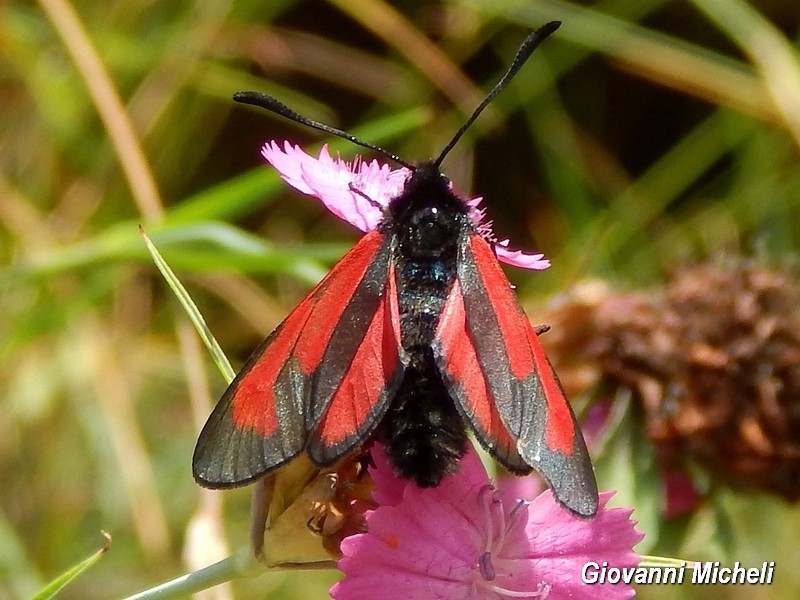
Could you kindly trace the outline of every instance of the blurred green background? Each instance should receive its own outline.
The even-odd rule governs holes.
[[[342,127],[413,162],[436,154],[504,69],[527,31],[555,18],[564,22],[448,158],[443,168],[461,191],[483,195],[498,236],[512,238],[516,247],[546,252],[555,266],[544,274],[509,272],[530,312],[585,278],[600,277],[623,289],[654,284],[677,265],[726,253],[791,258],[800,243],[800,8],[796,0],[607,0],[595,2],[467,0],[449,2],[356,0],[186,1],[9,0],[0,4],[0,239],[2,300],[0,323],[0,598],[23,598],[103,544],[101,528],[114,536],[109,554],[60,596],[64,598],[118,598],[201,566],[246,543],[249,491],[202,493],[191,478],[190,458],[198,430],[225,385],[145,251],[136,226],[141,223],[189,289],[229,357],[237,366],[358,236],[356,231],[289,189],[261,161],[258,148],[268,139],[289,139],[315,150],[324,141],[317,133],[230,101],[233,92],[250,88],[277,96],[301,114]],[[628,478],[632,445],[599,460],[600,488],[620,488],[620,498],[634,503],[647,540],[641,551],[708,560],[778,561],[773,586],[640,589],[640,598],[794,598],[800,586],[800,520],[794,507],[769,497],[728,493],[703,512],[676,524],[661,520],[651,480]],[[323,598],[336,573],[269,574],[220,590],[216,598]],[[337,139],[330,144],[348,158],[359,150]]]

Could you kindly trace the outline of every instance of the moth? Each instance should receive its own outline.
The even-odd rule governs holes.
[[[220,400],[200,434],[193,457],[193,473],[200,486],[225,489],[250,483],[304,452],[322,468],[379,439],[397,473],[422,487],[438,485],[443,477],[455,472],[469,442],[468,431],[506,469],[521,476],[536,470],[546,479],[558,501],[576,515],[588,517],[596,514],[598,501],[595,477],[583,437],[554,370],[499,263],[497,243],[476,220],[473,207],[456,193],[439,168],[444,158],[475,119],[522,66],[536,47],[561,24],[553,22],[532,33],[523,44],[509,69],[437,158],[415,166],[333,127],[302,117],[272,97],[251,91],[235,94],[236,101],[252,104],[377,151],[408,168],[409,175],[398,194],[382,205],[352,183],[349,190],[379,213],[378,221],[252,354]]]

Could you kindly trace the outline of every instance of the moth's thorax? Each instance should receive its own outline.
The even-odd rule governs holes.
[[[466,203],[452,192],[449,181],[430,162],[418,167],[407,182],[402,193],[389,203],[389,217],[384,225],[394,241],[394,254],[399,295],[402,345],[409,353],[412,361],[425,361],[424,352],[430,345],[449,291],[455,278],[459,244],[463,236],[472,225]]]

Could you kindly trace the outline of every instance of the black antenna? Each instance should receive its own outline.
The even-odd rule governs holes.
[[[251,91],[242,91],[234,94],[233,99],[238,102],[260,107],[301,124],[347,140],[357,145],[377,152],[412,171],[416,171],[416,166],[405,161],[394,154],[376,145],[364,141],[338,128],[312,120],[297,113],[278,100],[264,93]],[[446,156],[492,100],[499,94],[525,63],[536,48],[550,35],[560,27],[561,22],[555,21],[546,24],[529,35],[520,47],[515,57],[506,72],[458,131],[432,164],[438,169]]]
[[[460,139],[466,131],[494,98],[499,94],[525,63],[536,48],[550,35],[560,27],[561,22],[555,21],[546,24],[529,35],[520,47],[507,71],[472,114],[456,133],[432,164],[438,169],[446,156]]]
[[[378,152],[393,161],[413,171],[416,167],[382,148],[370,143],[365,142],[342,130],[310,119],[298,114],[276,99],[263,93],[250,91],[242,91],[234,94],[233,99],[238,102],[260,107],[301,124],[350,141],[355,144]]]

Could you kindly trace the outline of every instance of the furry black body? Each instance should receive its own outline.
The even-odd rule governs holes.
[[[377,437],[383,442],[388,456],[399,475],[413,480],[421,487],[436,486],[444,476],[453,473],[466,450],[467,438],[464,421],[446,388],[433,356],[432,342],[448,294],[455,280],[459,243],[466,228],[474,227],[467,213],[468,207],[450,189],[449,182],[432,163],[418,166],[408,181],[402,194],[390,202],[386,219],[381,226],[382,231],[393,239],[393,255],[399,294],[398,300],[401,329],[401,344],[408,357],[408,363],[400,385],[377,432]]]

